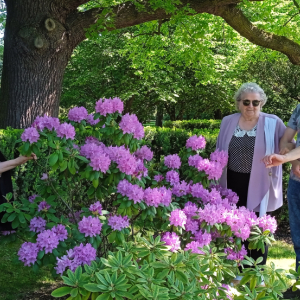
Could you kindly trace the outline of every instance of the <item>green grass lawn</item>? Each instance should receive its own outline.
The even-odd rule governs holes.
[[[17,253],[19,249],[21,243],[15,243],[8,245],[1,245],[0,250],[0,299],[3,300],[34,299],[47,299],[42,297],[40,298],[32,297],[29,295],[33,292],[38,291],[42,294],[50,294],[57,284],[52,278],[50,272],[45,269],[43,269],[36,273],[32,272],[32,268],[24,267],[22,263],[17,263]]]

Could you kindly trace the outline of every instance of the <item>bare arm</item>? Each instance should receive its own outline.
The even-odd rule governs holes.
[[[283,155],[287,153],[295,148],[294,137],[297,131],[289,127],[287,127],[280,141],[280,150],[279,154]]]
[[[35,154],[33,154],[29,157],[23,156],[19,156],[18,158],[11,160],[3,162],[0,162],[0,174],[7,171],[12,169],[27,162],[29,160],[34,159],[36,160],[37,158]]]

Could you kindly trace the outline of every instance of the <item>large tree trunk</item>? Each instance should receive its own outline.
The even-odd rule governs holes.
[[[10,126],[18,128],[29,126],[37,116],[46,113],[52,116],[57,116],[59,109],[59,102],[64,71],[75,45],[71,43],[67,36],[67,30],[55,14],[55,8],[51,2],[46,0],[42,1],[20,0],[7,0],[7,20],[4,38],[4,53],[2,78],[0,100],[0,127],[3,128]]]

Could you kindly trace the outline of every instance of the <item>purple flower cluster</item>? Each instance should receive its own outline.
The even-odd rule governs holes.
[[[78,211],[75,211],[74,213],[74,217],[72,213],[70,213],[68,214],[69,220],[69,222],[74,223],[78,223],[80,220],[80,215],[83,211],[82,210]],[[75,220],[74,218],[75,216]]]
[[[204,149],[206,145],[206,142],[204,137],[202,136],[197,137],[197,135],[194,135],[187,140],[186,144],[186,148],[192,148],[192,150]]]
[[[60,125],[59,126],[56,130],[57,134],[58,137],[63,138],[74,140],[76,132],[75,133],[75,129],[71,124],[65,123],[64,123]]]
[[[110,166],[111,162],[111,160],[106,152],[106,148],[105,145],[93,137],[88,137],[86,140],[86,144],[83,145],[80,150],[80,154],[84,156],[89,159],[91,160],[90,165],[93,169],[95,171],[100,171],[104,173],[106,173]]]
[[[58,226],[55,226],[51,229],[56,235],[59,241],[63,241],[67,239],[68,237],[68,233],[64,225],[60,224],[56,225]]]
[[[96,217],[89,216],[87,217],[84,216],[82,220],[78,223],[78,228],[80,232],[85,234],[85,237],[89,236],[92,237],[100,234],[102,226],[102,224],[98,218]]]
[[[184,181],[182,181],[179,183],[174,184],[173,188],[172,189],[172,194],[176,195],[177,197],[181,197],[187,195],[189,193],[190,189],[191,188],[189,184],[188,184]]]
[[[228,161],[228,153],[225,151],[217,149],[213,152],[211,153],[210,158],[211,161],[215,161],[219,163],[222,169],[227,165]]]
[[[95,119],[94,118],[94,114],[90,114],[86,117],[88,118],[86,119],[89,124],[91,125],[95,125],[100,122],[100,119],[99,118]]]
[[[264,216],[259,218],[258,221],[258,225],[263,231],[268,230],[270,230],[271,233],[275,233],[275,232],[277,228],[277,223],[275,217],[271,217],[270,215],[264,215]]]
[[[31,196],[30,195],[28,199],[29,201],[29,202],[33,203],[36,198],[40,196],[36,194],[35,194]]]
[[[150,187],[144,190],[144,198],[145,202],[148,206],[152,206],[157,207],[160,205],[165,206],[169,206],[171,202],[172,196],[172,192],[168,189],[165,187],[155,188],[151,189]]]
[[[121,121],[119,124],[120,127],[124,134],[126,133],[131,134],[133,134],[134,138],[138,139],[142,139],[144,136],[144,128],[140,122],[138,120],[137,116],[134,114],[131,115],[128,113],[123,116]]]
[[[21,136],[22,141],[25,142],[29,141],[30,143],[31,144],[38,141],[40,137],[40,136],[36,128],[32,127],[30,127],[25,129]]]
[[[95,110],[96,112],[102,114],[100,115],[106,116],[107,114],[111,114],[117,112],[118,112],[121,114],[123,112],[124,106],[123,102],[118,98],[112,98],[114,99],[108,98],[110,99],[99,99],[96,103]]]
[[[89,210],[95,215],[102,215],[102,206],[98,200],[96,203],[90,205]]]
[[[114,230],[116,230],[121,231],[122,229],[130,226],[129,224],[129,220],[127,216],[121,217],[123,216],[113,215],[115,216],[110,216],[108,220],[108,225]]]
[[[128,197],[129,200],[133,200],[135,205],[137,203],[138,203],[142,201],[144,196],[144,192],[142,188],[137,185],[134,185],[130,183],[125,179],[120,181],[117,187],[117,191],[122,195]]]
[[[70,108],[68,115],[69,120],[76,122],[81,122],[83,120],[87,119],[88,115],[87,109],[83,107],[75,107],[71,109]]]
[[[47,180],[49,178],[47,173],[43,173],[41,179],[42,180]]]
[[[170,233],[171,232],[166,232],[161,239],[161,241],[165,242],[166,246],[170,246],[170,251],[173,252],[174,252],[180,249],[180,240],[178,235],[174,232]]]
[[[171,212],[170,219],[169,217],[170,223],[171,225],[184,227],[185,223],[186,225],[187,217],[183,211],[179,209],[175,209],[175,210]]]
[[[180,182],[178,171],[177,173],[175,170],[171,170],[166,173],[166,181],[170,183],[171,186],[172,184],[172,186]]]
[[[120,171],[128,175],[134,175],[135,171],[136,171],[138,162],[137,161],[135,157],[130,153],[130,151],[123,146],[119,147],[115,147],[111,146],[106,148],[106,152],[112,161],[116,162]]]
[[[38,245],[34,243],[28,242],[26,242],[22,244],[21,247],[18,252],[19,260],[23,262],[25,266],[30,266],[31,264],[33,265],[36,261],[38,253],[40,250]]]
[[[181,161],[179,156],[177,155],[179,154],[175,154],[171,155],[165,156],[164,160],[164,164],[169,168],[175,169],[179,169],[181,165]]]
[[[46,222],[43,218],[39,217],[33,217],[35,218],[31,219],[29,229],[30,227],[30,231],[35,232],[41,232],[45,230]]]
[[[59,119],[57,118],[50,117],[46,115],[43,116],[45,117],[40,117],[38,116],[33,123],[31,127],[33,127],[40,131],[43,131],[45,127],[46,128],[49,130],[57,129],[60,124]]]
[[[185,248],[184,250],[186,251],[191,250],[192,253],[203,254],[205,253],[198,248],[203,248],[203,245],[200,243],[196,241],[191,241],[193,242],[188,243]]]
[[[88,243],[84,246],[81,242],[80,246],[77,246],[67,251],[67,255],[62,256],[61,258],[57,258],[57,264],[55,268],[57,274],[61,274],[62,275],[64,271],[68,268],[73,272],[75,271],[78,266],[86,264],[90,265],[92,261],[96,259],[96,249],[93,248],[91,244]]]
[[[144,159],[148,161],[151,161],[153,157],[153,152],[145,145],[143,146],[134,153],[135,156],[139,159],[144,160]]]
[[[159,175],[155,175],[154,178],[155,181],[159,182],[163,180],[164,179],[164,175],[163,177],[160,173]]]
[[[141,180],[142,177],[147,177],[148,175],[148,170],[145,166],[143,160],[138,159],[136,162],[136,168],[133,174],[137,179]]]
[[[45,201],[42,201],[38,206],[38,211],[41,212],[39,211],[47,212],[51,206]]]
[[[240,251],[235,252],[233,249],[229,248],[225,248],[224,251],[227,255],[227,259],[232,260],[238,261],[238,262],[243,260],[245,255],[247,255],[247,250],[246,250],[244,245],[242,245],[242,247]]]
[[[45,230],[37,235],[37,245],[38,245],[40,250],[44,249],[45,253],[52,253],[53,249],[57,248],[59,241],[58,237],[54,231],[52,230]]]

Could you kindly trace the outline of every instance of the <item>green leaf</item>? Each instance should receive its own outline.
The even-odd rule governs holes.
[[[110,299],[110,293],[105,293],[103,294],[102,294],[95,299],[97,300],[106,300]]]
[[[60,288],[59,288],[55,290],[51,293],[52,296],[57,298],[62,297],[68,294],[70,294],[70,292],[71,292],[73,288],[69,287],[62,287]]]
[[[50,166],[54,166],[56,163],[58,159],[58,154],[56,153],[54,153],[50,155],[49,160],[49,164]]]
[[[177,279],[178,279],[184,283],[186,284],[188,283],[188,279],[187,275],[183,272],[179,270],[177,270],[176,272],[175,270],[175,275]]]
[[[94,292],[101,292],[101,289],[96,286],[98,285],[93,283],[90,283],[86,284],[83,286],[87,291]]]

